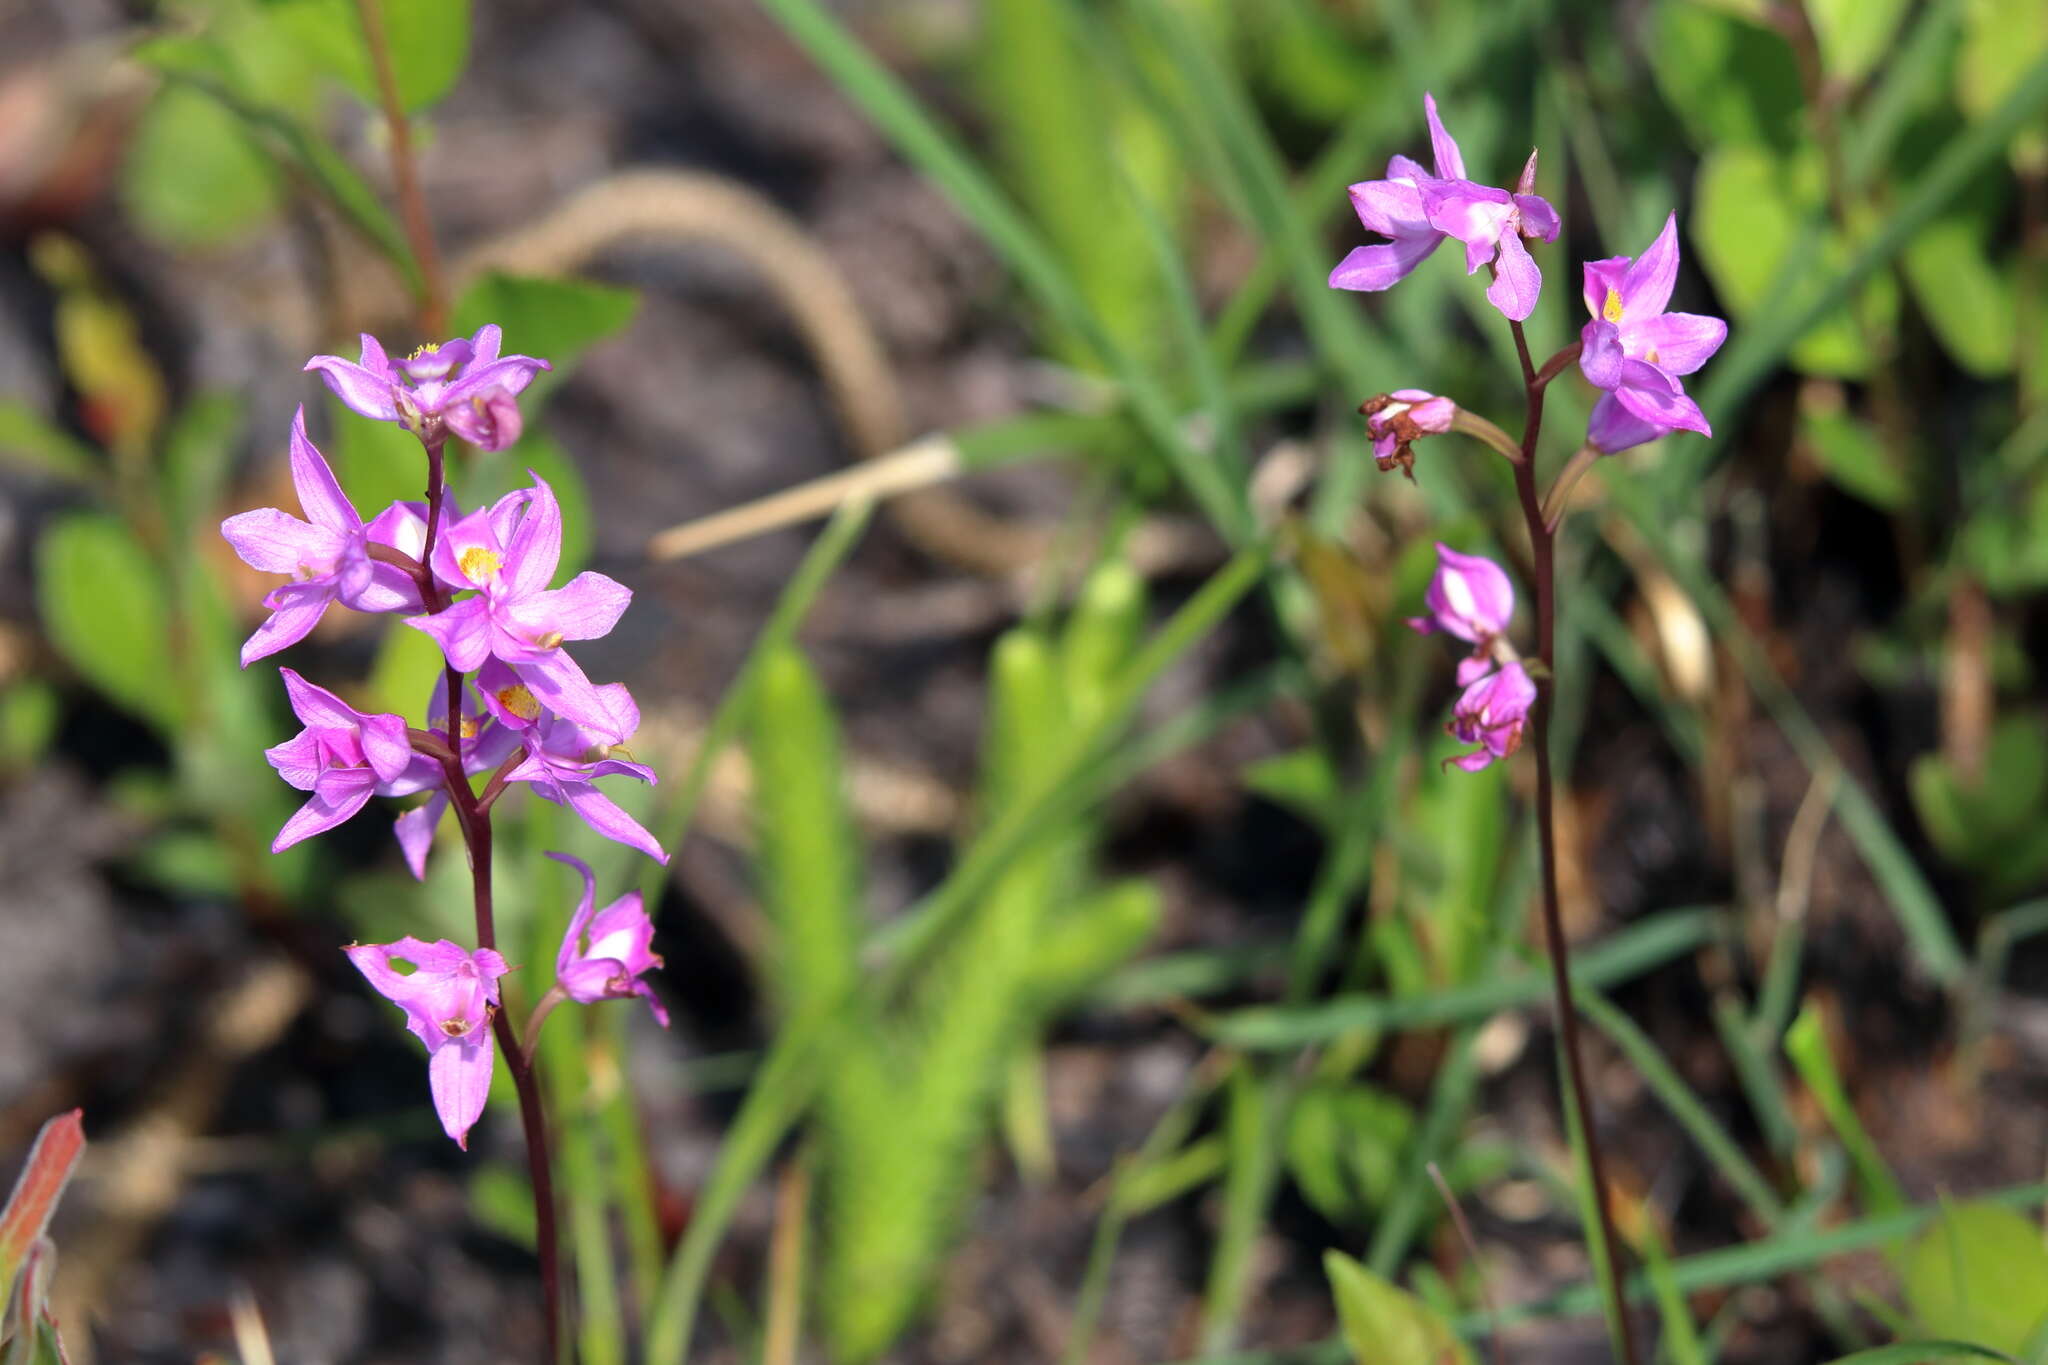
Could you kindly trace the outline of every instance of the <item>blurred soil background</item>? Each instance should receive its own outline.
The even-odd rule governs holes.
[[[89,1287],[97,1358],[170,1363],[231,1344],[230,1300],[246,1286],[283,1362],[506,1361],[530,1353],[539,1331],[531,1256],[477,1214],[465,1182],[475,1160],[518,1161],[516,1128],[488,1122],[467,1158],[436,1132],[415,1047],[334,950],[355,933],[341,917],[167,892],[130,869],[143,828],[111,783],[167,755],[150,731],[85,688],[68,686],[45,760],[0,781],[0,1148],[17,1153],[49,1112],[82,1104],[96,1145],[58,1229],[67,1268]],[[455,257],[623,169],[681,167],[750,185],[792,215],[831,261],[887,349],[912,433],[1000,419],[1059,392],[996,259],[944,200],[748,0],[612,0],[575,6],[498,0],[480,9],[468,75],[431,117],[423,164],[438,235]],[[1621,679],[1600,673],[1566,796],[1566,893],[1574,932],[1591,937],[1671,905],[1766,904],[1805,923],[1804,986],[1831,1006],[1832,1039],[1865,1122],[1914,1199],[2038,1179],[2048,1161],[2048,956],[2019,949],[2005,990],[1985,987],[1980,1018],[1964,1019],[1915,970],[1880,890],[1834,821],[1799,817],[1816,780],[1739,686],[1705,695],[1717,749],[1691,771]],[[814,533],[799,527],[663,566],[641,552],[652,533],[844,467],[859,451],[800,334],[754,266],[713,245],[636,243],[603,251],[590,273],[644,291],[634,323],[590,353],[545,417],[590,483],[595,566],[635,589],[629,626],[586,653],[590,673],[631,683],[655,729],[701,727]],[[93,421],[58,361],[52,286],[31,260],[37,233],[67,233],[134,317],[172,397],[221,388],[247,399],[251,433],[227,511],[281,495],[282,433],[319,386],[299,366],[362,330],[405,336],[407,305],[390,270],[301,216],[233,247],[174,255],[136,232],[108,183],[134,101],[111,57],[135,10],[97,0],[0,0],[0,390],[85,433]],[[938,555],[885,514],[818,601],[802,636],[844,718],[876,910],[904,904],[936,882],[973,793],[990,645],[1030,601],[1022,579]],[[1794,382],[1757,400],[1714,531],[1720,576],[1800,699],[1933,874],[1966,938],[1970,898],[1917,831],[1907,766],[1943,741],[1940,673],[1914,665],[1873,686],[1858,644],[1898,615],[1905,589],[1890,526],[1792,450]],[[1192,1082],[1204,1048],[1174,1009],[1085,1008],[1058,1026],[1045,1057],[1055,1173],[1031,1183],[996,1149],[929,1318],[889,1357],[903,1362],[1046,1361],[1062,1353],[1107,1176]],[[672,1032],[632,1019],[633,1071],[661,1187],[664,1233],[680,1232],[736,1102],[732,1057],[764,1045],[766,1008],[745,966],[752,905],[745,810],[718,790],[673,862],[659,923]],[[1303,718],[1283,712],[1240,721],[1116,795],[1107,862],[1161,887],[1167,916],[1151,950],[1253,954],[1287,938],[1320,856],[1316,830],[1235,780],[1240,768],[1299,743]],[[1211,1187],[1134,1220],[1112,1275],[1095,1365],[1128,1365],[1190,1356],[1218,1201]],[[1668,1211],[1678,1254],[1753,1233],[1628,1065],[1596,1042],[1595,1083],[1619,1180]],[[1320,1253],[1354,1240],[1286,1184],[1256,1246],[1242,1339],[1256,1347],[1303,1347],[1334,1329]],[[1731,966],[1718,948],[1634,981],[1614,995],[1745,1144],[1758,1137],[1708,1017]],[[1527,1299],[1586,1275],[1573,1230],[1539,1185],[1494,1183],[1468,1202],[1497,1299]],[[1482,1129],[1511,1148],[1561,1153],[1548,1023],[1535,1009],[1499,1018],[1483,1038]],[[0,674],[57,670],[37,630],[30,547],[65,491],[0,474]],[[1728,1361],[1820,1359],[1822,1328],[1801,1292],[1744,1288]],[[1269,627],[1241,612],[1150,698],[1161,715],[1271,656]],[[1083,485],[1067,465],[1041,463],[971,480],[973,502],[1013,526],[1058,517]],[[863,34],[971,134],[976,116],[950,84],[920,75],[910,34],[972,22],[966,5],[899,5]],[[76,129],[63,176],[20,182],[62,82],[104,55],[102,127]],[[746,1203],[714,1280],[752,1284],[766,1258],[773,1192],[763,1185]],[[1517,1362],[1596,1360],[1606,1348],[1595,1321],[1511,1331]],[[1191,522],[1178,557],[1154,576],[1158,601],[1178,601],[1225,557]],[[1380,1083],[1419,1101],[1443,1052],[1427,1031],[1391,1049]],[[1231,223],[1211,216],[1192,254],[1225,280],[1250,250]],[[706,1361],[738,1360],[746,1306],[713,1290]],[[384,188],[380,128],[360,110],[339,143]],[[333,835],[350,861],[396,866],[380,820]],[[310,657],[360,671],[368,638],[329,627]],[[1469,1259],[1446,1224],[1427,1252],[1452,1277]],[[1652,594],[1621,603],[1646,636],[1663,626]],[[1271,972],[1210,1003],[1267,998]],[[2039,609],[2019,638],[2039,661]],[[1256,445],[1297,434],[1271,421]]]

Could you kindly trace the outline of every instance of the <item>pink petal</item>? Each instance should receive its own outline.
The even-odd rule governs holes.
[[[1329,287],[1348,290],[1377,292],[1391,287],[1405,277],[1443,241],[1443,235],[1430,231],[1426,235],[1398,238],[1390,243],[1356,247],[1333,269],[1328,278]]]
[[[1430,225],[1439,231],[1458,238],[1471,248],[1482,246],[1488,248],[1474,265],[1472,253],[1468,250],[1468,274],[1493,255],[1491,248],[1502,238],[1504,222],[1515,209],[1506,191],[1461,180],[1440,180],[1421,186],[1421,195]]]
[[[341,554],[347,542],[334,531],[307,523],[276,508],[262,508],[234,515],[221,523],[221,533],[245,564],[262,572],[296,575],[315,566],[332,564]]]
[[[1653,243],[1629,268],[1621,287],[1624,319],[1647,319],[1663,312],[1668,304],[1675,284],[1679,256],[1674,213],[1668,216],[1665,226]]]
[[[1613,324],[1596,318],[1582,328],[1579,367],[1588,382],[1601,389],[1612,390],[1621,382],[1622,367],[1625,357],[1620,329]]]
[[[568,721],[592,731],[609,743],[626,743],[630,737],[630,732],[621,732],[609,704],[565,650],[555,649],[536,659],[517,662],[515,670],[541,704]]]
[[[1508,319],[1519,322],[1525,319],[1533,312],[1540,294],[1541,272],[1517,234],[1501,236],[1494,280],[1485,293],[1487,297]]]
[[[290,741],[264,750],[266,760],[290,786],[303,791],[312,791],[319,775],[327,766],[318,741],[312,730],[303,730]]]
[[[312,796],[282,827],[271,845],[271,852],[278,853],[305,839],[333,828],[355,815],[369,800],[374,782],[368,770],[359,770],[363,780],[353,783],[329,780],[338,770],[330,770],[321,776],[324,790],[317,788]]]
[[[1685,429],[1711,436],[1711,429],[1699,408],[1685,393],[1677,381],[1655,367],[1640,361],[1624,361],[1622,384],[1615,390],[1616,397],[1628,411],[1645,421],[1670,429]]]
[[[405,719],[393,714],[375,714],[362,716],[360,733],[365,758],[381,783],[393,783],[405,775],[417,756],[411,751]]]
[[[468,363],[472,368],[486,366],[494,362],[499,358],[502,342],[502,330],[498,324],[488,323],[481,326],[469,341],[470,353]]]
[[[467,1134],[481,1115],[488,1101],[495,1051],[488,1029],[478,1035],[449,1043],[434,1051],[429,1062],[429,1080],[434,1106],[448,1136],[466,1151]]]
[[[305,638],[319,622],[332,598],[332,586],[322,583],[284,585],[265,600],[277,603],[270,616],[245,642],[240,653],[240,665],[245,668],[254,661],[275,653]]]
[[[1615,453],[1659,438],[1667,432],[1665,428],[1643,420],[1627,410],[1614,392],[1604,394],[1595,405],[1589,419],[1586,443],[1602,453]]]
[[[523,417],[515,400],[504,388],[493,388],[481,394],[444,406],[442,416],[448,430],[460,439],[487,453],[502,450],[517,442],[523,431]]]
[[[289,461],[293,480],[304,512],[311,523],[346,535],[362,528],[362,520],[340,487],[328,463],[306,434],[303,404],[295,412],[289,440]]]
[[[1348,194],[1357,217],[1364,227],[1383,236],[1396,239],[1434,233],[1429,225],[1420,193],[1414,184],[1389,179],[1356,183],[1348,187]]]
[[[388,373],[378,373],[335,356],[317,356],[308,361],[304,369],[318,372],[331,391],[349,408],[360,415],[377,420],[396,420],[398,414]],[[364,336],[366,359],[371,348],[376,345],[374,338]]]
[[[557,791],[570,807],[591,829],[607,838],[639,850],[665,866],[670,858],[650,833],[615,803],[589,782],[563,781],[557,784]]]
[[[522,597],[547,589],[559,564],[562,533],[562,517],[559,504],[548,484],[530,469],[529,476],[533,481],[533,492],[525,514],[507,545],[507,589],[513,595]]]
[[[558,977],[581,952],[580,941],[585,927],[594,913],[595,874],[587,863],[568,854],[549,851],[546,856],[576,870],[583,880],[583,891],[577,907],[568,926],[558,953],[557,964]]]
[[[1475,654],[1460,660],[1455,670],[1455,681],[1461,687],[1466,687],[1484,676],[1494,666],[1492,658]]]
[[[539,592],[516,601],[500,613],[500,619],[517,633],[536,639],[551,633],[567,640],[593,640],[609,634],[632,599],[631,590],[602,574],[586,570],[559,590]]]
[[[545,361],[523,355],[507,357],[486,363],[472,363],[454,383],[440,396],[439,405],[443,412],[459,404],[466,403],[494,388],[515,396],[524,390],[540,372],[551,370],[551,365]]]
[[[407,618],[405,623],[427,634],[439,643],[447,662],[463,672],[475,671],[490,654],[489,616],[486,602],[481,598],[469,598],[431,615]]]
[[[1720,347],[1727,337],[1727,322],[1715,317],[1685,313],[1662,313],[1630,328],[1630,348],[1640,358],[1674,375],[1695,373]]]
[[[1463,179],[1465,175],[1461,152],[1457,143],[1448,133],[1441,121],[1433,94],[1425,93],[1425,108],[1437,177],[1445,179]]]
[[[427,859],[440,819],[448,804],[447,793],[437,791],[425,804],[400,814],[394,823],[394,831],[408,866],[417,880],[424,880]]]
[[[307,727],[358,730],[365,718],[333,693],[307,681],[293,669],[281,666],[280,671],[294,713]]]
[[[1521,220],[1521,231],[1523,236],[1554,243],[1561,230],[1561,221],[1554,207],[1543,197],[1527,194],[1517,194],[1513,200]]]

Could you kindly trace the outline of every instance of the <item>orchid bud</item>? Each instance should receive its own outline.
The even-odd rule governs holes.
[[[643,978],[645,973],[664,964],[662,958],[651,951],[653,928],[638,891],[629,892],[600,911],[594,911],[595,877],[589,866],[573,856],[551,852],[547,856],[577,870],[585,883],[579,906],[567,929],[557,959],[556,985],[571,999],[584,1003],[638,996],[646,1000],[657,1021],[665,1028],[670,1024],[668,1013]]]
[[[1398,467],[1413,481],[1412,442],[1427,434],[1439,434],[1449,431],[1457,410],[1453,400],[1414,389],[1406,389],[1368,399],[1358,410],[1365,416],[1376,462],[1383,473]]]
[[[1469,772],[1480,771],[1498,759],[1508,757],[1519,748],[1529,711],[1537,699],[1537,687],[1519,662],[1511,662],[1468,686],[1454,707],[1454,715],[1446,731],[1461,743],[1481,745],[1476,751],[1445,760]]]

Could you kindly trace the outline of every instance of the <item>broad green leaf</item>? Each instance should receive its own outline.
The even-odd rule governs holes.
[[[532,1187],[524,1172],[505,1162],[489,1161],[477,1164],[469,1183],[470,1206],[473,1215],[480,1225],[516,1246],[533,1248],[537,1240],[536,1220]]]
[[[0,770],[25,770],[37,764],[53,739],[60,716],[59,698],[51,686],[37,677],[17,678],[0,692]]]
[[[325,451],[348,497],[367,518],[395,501],[423,501],[428,475],[426,456],[418,438],[395,423],[363,420],[334,400],[327,405],[334,418]],[[475,509],[469,505],[461,507],[464,513]]]
[[[1324,1265],[1338,1309],[1343,1339],[1357,1365],[1474,1365],[1470,1348],[1452,1332],[1446,1323],[1413,1296],[1377,1276],[1360,1263],[1336,1251],[1325,1252]]]
[[[1722,146],[1708,152],[1699,169],[1691,235],[1715,285],[1739,320],[1770,312],[1784,303],[1774,292],[1783,287],[1777,275],[1820,193],[1818,165],[1808,155],[1787,162],[1756,146]],[[1856,378],[1868,370],[1872,358],[1846,308],[1815,325],[1792,349],[1792,362],[1808,373]],[[1858,301],[1876,327],[1888,326],[1896,309],[1896,293],[1881,277],[1864,290]],[[1840,268],[1851,253],[1837,233],[1826,233],[1817,268],[1823,274]]]
[[[137,851],[130,863],[131,870],[142,879],[174,894],[208,898],[230,898],[241,888],[233,856],[217,838],[191,830],[173,830],[155,837]]]
[[[1963,780],[1938,753],[1917,757],[1909,770],[1909,788],[1925,831],[1945,857],[1979,872],[1998,890],[2019,890],[2031,884],[2048,865],[2048,847],[2028,836],[2048,813],[2048,728],[2036,717],[2020,713],[2000,719],[1985,750],[1985,770],[1974,783]]]
[[[1902,264],[1914,298],[1944,347],[1961,366],[1980,377],[1991,378],[2010,373],[2015,363],[2016,287],[2009,270],[2000,268],[1987,257],[1984,225],[1973,217],[1940,218],[1917,233],[1902,252]]]
[[[165,509],[179,534],[190,535],[217,518],[218,506],[238,451],[246,411],[240,397],[218,392],[198,395],[176,414],[165,433],[162,452],[162,475]]]
[[[158,567],[119,520],[99,513],[74,513],[55,522],[43,536],[36,550],[36,583],[40,613],[53,644],[88,681],[120,706],[151,722],[167,734],[176,730],[183,712],[169,641],[169,607]]]
[[[442,98],[460,78],[468,58],[471,22],[469,0],[372,0],[378,4],[400,100],[408,111],[421,110]],[[287,0],[273,8],[274,21],[303,44],[308,57],[372,107],[381,105],[381,95],[355,0]]]
[[[268,221],[282,201],[284,191],[275,165],[251,139],[235,115],[206,95],[183,85],[167,85],[146,108],[132,137],[122,172],[122,195],[128,213],[144,230],[172,247],[215,247],[252,231]]]
[[[91,448],[54,426],[19,401],[0,401],[0,463],[21,472],[86,484],[96,481],[102,472],[100,459]]]
[[[1408,1104],[1367,1084],[1321,1083],[1303,1092],[1289,1112],[1285,1151],[1289,1172],[1311,1203],[1335,1224],[1355,1223],[1386,1200],[1401,1169],[1401,1157],[1412,1132],[1415,1118]]]
[[[1971,120],[1981,120],[1994,113],[2032,67],[2048,54],[2048,8],[2034,0],[1968,0],[1964,6],[1964,39],[1956,66],[1955,89],[1956,102]],[[2013,148],[2015,162],[2039,172],[2048,156],[2048,136],[2037,125],[2019,134]]]
[[[2048,537],[2041,530],[2048,527],[2048,480],[2037,480],[2022,500],[1996,502],[1974,514],[1961,531],[1961,557],[1972,573],[1994,594],[2004,596],[2026,594],[2048,584]]]
[[[1888,52],[1907,7],[1907,0],[1806,0],[1805,8],[1818,37],[1823,66],[1831,81],[1853,85],[1867,75]]]
[[[454,305],[453,326],[458,335],[468,335],[489,322],[502,327],[504,353],[529,355],[549,361],[554,370],[537,376],[521,401],[530,419],[535,401],[571,373],[587,349],[623,330],[633,320],[640,299],[636,291],[579,280],[522,276],[490,271],[471,286]]]
[[[395,625],[383,634],[364,692],[364,705],[370,710],[403,716],[423,725],[434,688],[445,685],[444,660],[438,644],[421,630]]]
[[[1804,403],[1800,416],[1800,432],[1832,480],[1846,491],[1881,510],[1896,511],[1904,506],[1911,492],[1907,479],[1873,427],[1838,405],[1820,407]]]
[[[1246,788],[1293,811],[1297,815],[1327,831],[1333,823],[1343,794],[1327,754],[1321,748],[1311,746],[1259,760],[1244,768],[1242,776]]]
[[[1788,44],[1778,33],[1723,10],[1685,0],[1661,0],[1654,13],[1650,46],[1651,63],[1659,88],[1678,114],[1693,144],[1702,150],[1748,144],[1790,150],[1800,138],[1801,93],[1796,62]]]
[[[1908,1305],[1924,1329],[1931,1335],[1975,1342],[2009,1354],[2021,1351],[2036,1326],[2048,1315],[2048,1254],[2038,1225],[2014,1210],[1981,1203],[1964,1203],[1945,1208],[1940,1218],[1912,1244],[1898,1267]]]

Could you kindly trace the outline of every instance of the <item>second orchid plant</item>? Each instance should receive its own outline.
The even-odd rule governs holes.
[[[1598,458],[1683,430],[1711,435],[1708,422],[1681,382],[1713,356],[1727,335],[1721,318],[1668,311],[1679,262],[1675,214],[1641,256],[1592,260],[1583,265],[1584,298],[1590,317],[1577,339],[1537,366],[1521,326],[1537,306],[1543,275],[1525,243],[1557,240],[1560,216],[1535,190],[1537,158],[1533,150],[1511,190],[1469,180],[1459,146],[1442,123],[1433,96],[1424,96],[1435,173],[1403,155],[1391,158],[1385,178],[1351,185],[1349,193],[1361,224],[1388,241],[1355,247],[1330,275],[1333,288],[1378,292],[1395,286],[1449,237],[1463,242],[1468,275],[1486,266],[1492,277],[1485,296],[1509,322],[1520,366],[1526,408],[1519,441],[1443,396],[1408,388],[1368,399],[1361,407],[1379,466],[1413,475],[1415,440],[1457,429],[1480,439],[1509,461],[1530,547],[1536,621],[1534,658],[1526,661],[1508,640],[1516,597],[1511,579],[1499,563],[1438,544],[1439,565],[1426,596],[1427,615],[1409,622],[1422,633],[1447,633],[1473,647],[1456,674],[1462,690],[1447,728],[1452,737],[1475,748],[1447,762],[1474,772],[1515,754],[1529,730],[1536,758],[1536,813],[1541,857],[1543,918],[1568,1089],[1585,1147],[1602,1233],[1609,1305],[1624,1361],[1638,1359],[1626,1318],[1611,1199],[1585,1081],[1558,898],[1552,767],[1547,731],[1554,694],[1554,644],[1558,605],[1555,542],[1571,489]],[[1583,441],[1546,490],[1539,487],[1536,463],[1547,386],[1574,363],[1599,393]]]
[[[653,836],[595,784],[610,775],[654,782],[650,768],[612,755],[638,728],[638,708],[623,683],[594,684],[564,646],[606,636],[630,604],[631,591],[604,575],[587,571],[554,588],[563,538],[562,508],[544,479],[462,516],[447,488],[445,450],[451,437],[494,452],[515,442],[523,426],[516,398],[548,362],[501,352],[500,328],[489,324],[467,339],[446,340],[393,362],[377,339],[364,335],[359,361],[320,355],[307,363],[350,410],[366,419],[395,422],[418,438],[424,459],[425,501],[395,503],[365,522],[306,433],[302,407],[291,428],[288,459],[303,518],[271,507],[229,517],[221,531],[246,564],[288,577],[263,600],[270,614],[241,650],[244,667],[303,640],[331,605],[397,616],[438,643],[446,666],[428,690],[420,726],[397,714],[365,714],[287,667],[279,670],[302,732],[266,753],[280,777],[310,796],[275,836],[273,852],[330,829],[358,814],[373,797],[426,797],[397,816],[394,833],[415,876],[422,877],[437,828],[451,808],[464,841],[474,889],[475,945],[409,937],[344,950],[373,988],[400,1007],[428,1053],[428,1091],[446,1134],[463,1148],[487,1101],[497,1053],[503,1053],[518,1096],[532,1176],[549,1337],[559,1333],[559,1290],[547,1126],[532,1063],[538,1029],[558,1004],[640,996],[664,1026],[668,1016],[643,977],[662,960],[651,951],[653,929],[636,891],[597,911],[592,869],[566,854],[550,854],[579,871],[585,888],[556,960],[555,981],[520,1025],[504,1010],[498,980],[514,967],[497,949],[492,890],[492,807],[515,782],[569,809],[600,834],[665,863],[668,857]]]

